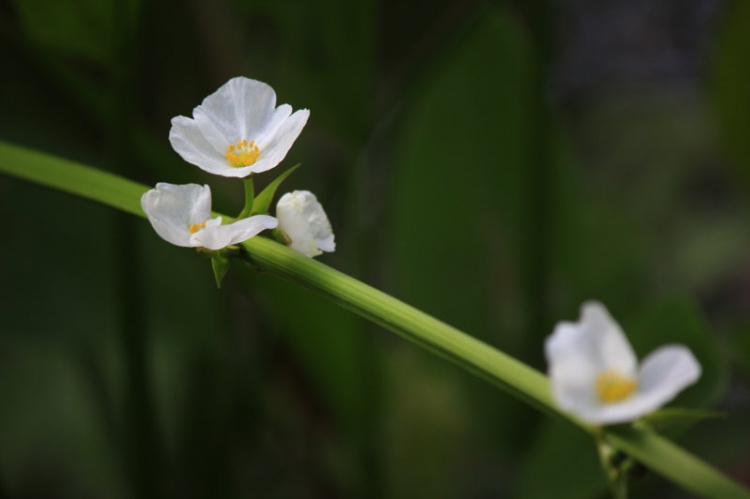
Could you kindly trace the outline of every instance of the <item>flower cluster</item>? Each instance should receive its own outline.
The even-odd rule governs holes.
[[[252,175],[273,169],[283,160],[308,120],[309,111],[305,109],[294,112],[288,104],[276,105],[276,94],[268,84],[238,76],[230,80],[193,110],[193,117],[178,116],[173,119],[169,139],[176,152],[185,160],[210,173],[227,177],[244,178],[250,183]],[[267,229],[279,229],[278,237],[300,253],[312,257],[335,249],[334,236],[326,214],[314,195],[308,191],[296,191],[283,195],[277,206],[277,219],[267,214],[268,206],[253,204],[252,183],[248,184],[251,191],[239,220],[222,226],[222,217],[211,218],[211,188],[194,184],[182,185],[160,183],[142,196],[141,206],[157,234],[172,244],[212,251],[219,251],[248,239]],[[281,179],[273,184],[271,198]]]
[[[310,113],[307,109],[294,112],[288,104],[276,105],[276,95],[270,85],[238,76],[230,80],[194,109],[192,118],[180,116],[173,119],[169,139],[173,147],[183,159],[210,173],[227,177],[245,178],[246,205],[237,221],[223,225],[221,217],[212,218],[210,187],[192,184],[180,185],[160,183],[142,196],[141,205],[157,234],[172,244],[197,248],[211,255],[218,285],[226,270],[230,248],[268,229],[276,229],[274,236],[301,254],[311,257],[335,250],[334,236],[328,218],[314,194],[303,190],[284,194],[276,204],[276,218],[267,214],[269,204],[278,186],[293,169],[281,175],[256,199],[252,185],[252,175],[273,169],[282,161],[307,122]],[[553,398],[560,408],[591,424],[610,424],[632,421],[659,408],[700,377],[701,367],[689,349],[681,345],[664,346],[649,355],[640,365],[622,330],[600,303],[590,302],[583,305],[579,323],[560,322],[545,343]]]

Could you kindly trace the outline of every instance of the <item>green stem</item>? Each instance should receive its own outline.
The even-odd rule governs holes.
[[[741,499],[750,497],[750,491],[724,476],[701,460],[665,438],[644,429],[630,426],[622,425],[608,429],[603,437],[614,446],[644,465],[701,497]]]
[[[593,436],[600,434],[596,427],[588,426],[561,412],[552,401],[548,380],[543,374],[497,350],[426,314],[388,295],[319,262],[303,256],[284,246],[266,238],[256,237],[243,243],[248,261],[268,272],[293,281],[322,294],[342,306],[461,366],[550,415],[570,422]],[[117,176],[34,151],[0,142],[0,172],[84,197],[141,217],[145,216],[140,207],[139,198],[149,188]],[[697,495],[710,498],[750,498],[750,492],[711,466],[660,436],[645,429],[622,425],[601,430],[602,438],[632,458]]]
[[[240,219],[247,218],[252,213],[254,201],[255,200],[254,189],[253,174],[251,174],[244,179],[245,205],[243,209],[240,213],[237,218]]]
[[[303,257],[294,251],[266,238],[253,238],[243,243],[251,262],[266,271],[288,279],[324,295],[340,305],[422,346],[431,351],[460,365],[554,417],[568,418],[559,412],[552,401],[546,377],[537,371],[480,341],[384,293],[315,260]]]
[[[627,490],[627,471],[623,468],[622,463],[616,463],[615,458],[617,454],[617,450],[608,442],[603,439],[601,434],[595,436],[600,463],[611,492],[614,499],[627,499],[628,495]]]

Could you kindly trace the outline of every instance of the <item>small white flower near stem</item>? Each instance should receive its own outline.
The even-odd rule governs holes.
[[[141,199],[141,206],[157,234],[170,243],[184,247],[201,247],[215,251],[244,241],[267,229],[275,229],[278,224],[277,218],[266,215],[258,215],[240,220],[226,225],[221,225],[222,217],[211,219],[211,192],[208,185],[201,186],[196,184],[178,185],[163,183],[158,183],[155,188],[145,193]]]
[[[592,424],[612,424],[632,421],[659,408],[671,400],[682,390],[697,381],[701,373],[701,367],[689,349],[682,345],[668,345],[659,348],[646,357],[640,366],[630,344],[621,329],[601,303],[588,302],[583,305],[580,322],[559,322],[545,343],[545,351],[554,400],[560,408],[575,415],[583,421]]]
[[[279,222],[279,228],[284,231],[291,241],[290,247],[306,256],[311,257],[319,255],[323,252],[331,252],[335,251],[334,235],[329,221],[323,208],[313,193],[303,190],[284,194],[277,203],[276,212]]]
[[[282,161],[305,125],[309,116],[309,110],[305,109],[292,113],[292,108],[287,103],[276,107],[276,94],[270,86],[262,82],[242,77],[231,79],[194,109],[192,118],[181,116],[173,118],[169,138],[174,149],[187,161],[210,173],[230,177],[244,177],[272,169]]]

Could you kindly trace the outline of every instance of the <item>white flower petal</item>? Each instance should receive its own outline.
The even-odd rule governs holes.
[[[225,161],[228,145],[236,143],[229,140],[220,129],[207,115],[204,109],[199,106],[193,110],[193,117],[204,139],[210,143],[216,153],[216,157],[222,157]]]
[[[589,339],[591,355],[602,371],[607,370],[613,370],[625,376],[635,377],[637,368],[637,357],[619,325],[611,316],[606,308],[599,302],[592,301],[584,303],[582,307],[581,325]]]
[[[260,173],[271,169],[278,165],[284,158],[304,127],[309,117],[309,110],[303,109],[295,112],[287,119],[274,131],[263,137],[263,143],[259,147],[261,153],[259,158],[254,164],[246,168],[251,168],[254,173]]]
[[[560,322],[545,342],[545,353],[549,368],[548,372],[555,401],[563,409],[570,412],[578,412],[596,407],[600,404],[595,389],[595,385],[592,381],[600,371],[600,367],[591,354],[591,345],[589,336],[586,330],[576,323],[566,322]]]
[[[207,168],[202,168],[206,171],[213,174],[220,175],[225,177],[236,178],[244,178],[253,173],[252,166],[244,167],[239,168],[231,166],[228,163],[220,168],[211,169]]]
[[[600,303],[592,301],[584,303],[581,309],[581,319],[575,323],[562,321],[558,324],[546,343],[547,356],[551,367],[556,361],[573,358],[594,365],[598,371],[614,370],[625,376],[636,377],[637,358],[620,327],[612,318],[605,307]]]
[[[237,170],[228,164],[224,156],[218,153],[215,148],[204,136],[198,124],[195,120],[183,116],[179,116],[172,119],[172,126],[169,136],[170,143],[175,150],[186,161],[197,166],[210,173],[228,176],[224,171],[228,170]]]
[[[602,404],[597,408],[585,410],[581,416],[584,420],[592,423],[607,424],[619,423],[631,421],[655,411],[670,401],[682,390],[697,381],[701,373],[701,366],[688,348],[682,345],[668,345],[659,348],[645,358],[640,368],[638,378],[638,390],[633,396],[621,402],[612,404]]]
[[[312,257],[319,255],[324,251],[331,252],[335,250],[335,244],[334,235],[329,221],[322,206],[317,200],[314,194],[309,191],[295,191],[284,194],[277,203],[276,214],[279,220],[279,226],[291,239],[291,248],[307,256]]]
[[[600,404],[595,406],[579,407],[576,411],[572,411],[583,421],[590,424],[599,424],[601,425],[622,423],[632,421],[659,408],[662,405],[649,397],[644,397],[641,393],[637,393],[622,402],[607,404]]]
[[[205,227],[203,228],[208,228],[216,226],[220,226],[222,222],[222,217],[217,217],[217,218],[209,220],[205,222]]]
[[[211,215],[211,194],[209,186],[202,186],[194,184],[176,185],[165,183],[158,183],[155,189],[150,190],[141,197],[141,206],[157,234],[169,242],[178,246],[189,247],[191,234],[189,228],[191,224],[199,224],[205,222]]]
[[[281,126],[287,121],[292,114],[292,107],[288,104],[282,104],[274,110],[273,114],[266,124],[264,124],[263,129],[258,131],[252,138],[261,150],[261,156],[263,155],[263,151],[271,142]]]
[[[619,325],[613,320],[604,306],[597,302],[587,302],[582,305],[580,322],[559,322],[544,344],[553,396],[559,407],[589,422],[594,422],[603,406],[596,389],[596,379],[602,372],[611,370],[632,378],[636,377],[637,360]]]
[[[667,345],[659,348],[650,354],[643,361],[639,373],[639,391],[647,396],[659,399],[662,404],[674,398],[678,393],[698,380],[702,372],[700,364],[689,349],[683,345]]]
[[[266,215],[257,215],[226,225],[214,225],[200,230],[191,236],[191,242],[197,246],[201,246],[211,250],[218,250],[228,246],[242,242],[258,234],[263,230],[276,228],[278,224],[276,218]]]
[[[606,424],[622,423],[635,420],[658,409],[674,398],[681,391],[686,387],[694,383],[700,377],[701,367],[689,349],[682,345],[670,345],[661,347],[650,354],[645,358],[639,371],[637,392],[629,398],[619,403],[603,404],[596,408],[588,408],[579,415],[583,420],[591,423]]]
[[[263,150],[266,149],[271,140],[275,135],[283,124],[289,119],[292,114],[292,107],[287,104],[282,104],[276,108],[268,122],[264,124],[263,129],[258,131],[252,138],[261,150],[261,157],[263,154]]]
[[[265,83],[243,77],[236,77],[231,79],[214,93],[205,98],[201,105],[195,109],[211,121],[221,134],[228,140],[228,144],[233,144],[242,139],[253,140],[255,135],[263,131],[265,124],[271,119],[276,103],[276,96],[274,90]]]

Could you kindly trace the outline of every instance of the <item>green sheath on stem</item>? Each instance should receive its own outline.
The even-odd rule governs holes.
[[[599,429],[586,425],[559,411],[551,399],[548,380],[543,374],[476,339],[380,291],[310,258],[305,257],[282,245],[263,237],[255,237],[242,244],[251,263],[271,273],[288,279],[324,295],[344,307],[459,365],[548,414],[568,421],[594,436],[600,433]],[[149,188],[117,176],[41,153],[0,142],[0,172],[87,198],[141,217],[145,216],[140,207],[140,197]],[[601,431],[602,437],[613,446],[686,489],[702,497],[728,499],[750,499],[750,492],[709,465],[659,435],[641,428],[619,426]]]

